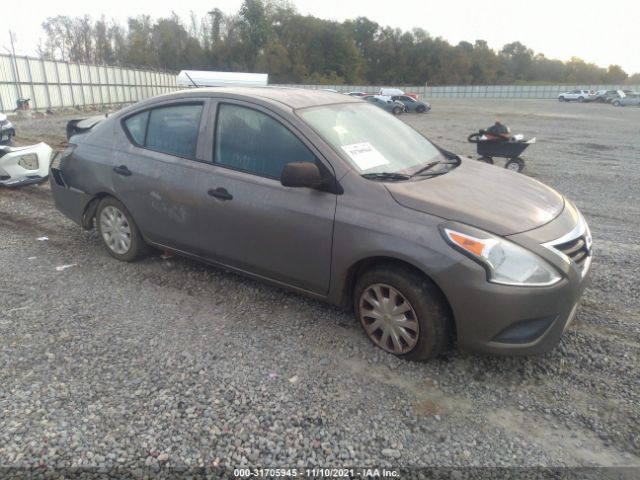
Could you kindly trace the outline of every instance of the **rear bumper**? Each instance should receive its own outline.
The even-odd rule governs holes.
[[[56,208],[67,217],[76,223],[82,226],[84,214],[89,204],[94,196],[73,187],[68,186],[65,181],[62,172],[58,169],[52,167],[50,173],[50,184]]]

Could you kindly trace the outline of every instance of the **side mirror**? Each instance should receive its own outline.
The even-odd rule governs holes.
[[[284,166],[281,175],[281,182],[283,186],[292,187],[298,187],[317,188],[322,186],[323,182],[318,166],[316,164],[307,162],[292,162],[294,163],[289,163]]]

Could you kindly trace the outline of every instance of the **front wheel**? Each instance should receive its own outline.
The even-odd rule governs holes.
[[[96,214],[96,222],[99,234],[109,254],[119,260],[129,262],[135,261],[146,253],[147,247],[132,217],[122,203],[116,199],[111,197],[105,197],[99,204]]]
[[[582,103],[584,102],[584,97],[579,97],[578,100],[581,104]]]
[[[426,111],[426,107],[424,106],[419,106],[416,108],[416,112],[419,113],[425,113]]]
[[[612,102],[612,105],[617,107],[620,106],[621,106],[621,105],[620,101],[616,100]]]
[[[443,352],[448,347],[450,339],[452,320],[448,305],[442,294],[429,279],[409,268],[391,264],[377,267],[364,273],[356,283],[354,299],[356,315],[369,339],[377,346],[390,353],[409,360],[422,361],[435,357]]]
[[[558,98],[559,102],[563,102],[565,101],[565,97],[561,96]]]
[[[525,164],[523,159],[517,157],[511,159],[505,164],[505,168],[512,171],[517,172],[521,172],[524,168]]]

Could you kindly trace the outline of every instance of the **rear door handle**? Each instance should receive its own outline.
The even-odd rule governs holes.
[[[208,191],[208,195],[217,198],[221,200],[232,200],[234,195],[230,194],[225,188],[218,187],[220,188],[213,189],[209,189]]]
[[[131,176],[132,172],[130,171],[126,165],[119,165],[121,166],[114,167],[113,170],[116,173],[122,176]]]

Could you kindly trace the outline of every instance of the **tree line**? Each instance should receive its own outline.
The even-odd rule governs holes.
[[[126,26],[103,17],[95,21],[89,16],[73,17],[63,16],[49,17],[43,23],[44,36],[38,48],[40,57],[47,59],[178,71],[184,69],[269,73],[271,83],[444,85],[544,83],[595,84],[640,83],[640,72],[630,76],[618,64],[604,68],[575,57],[566,62],[548,58],[516,41],[505,45],[498,51],[492,50],[484,40],[452,44],[440,37],[433,37],[421,27],[408,31],[381,25],[365,17],[337,22],[299,14],[293,5],[285,0],[245,0],[238,12],[229,14],[215,8],[199,18],[194,12],[186,22],[175,14],[154,20],[148,15],[127,18]]]

